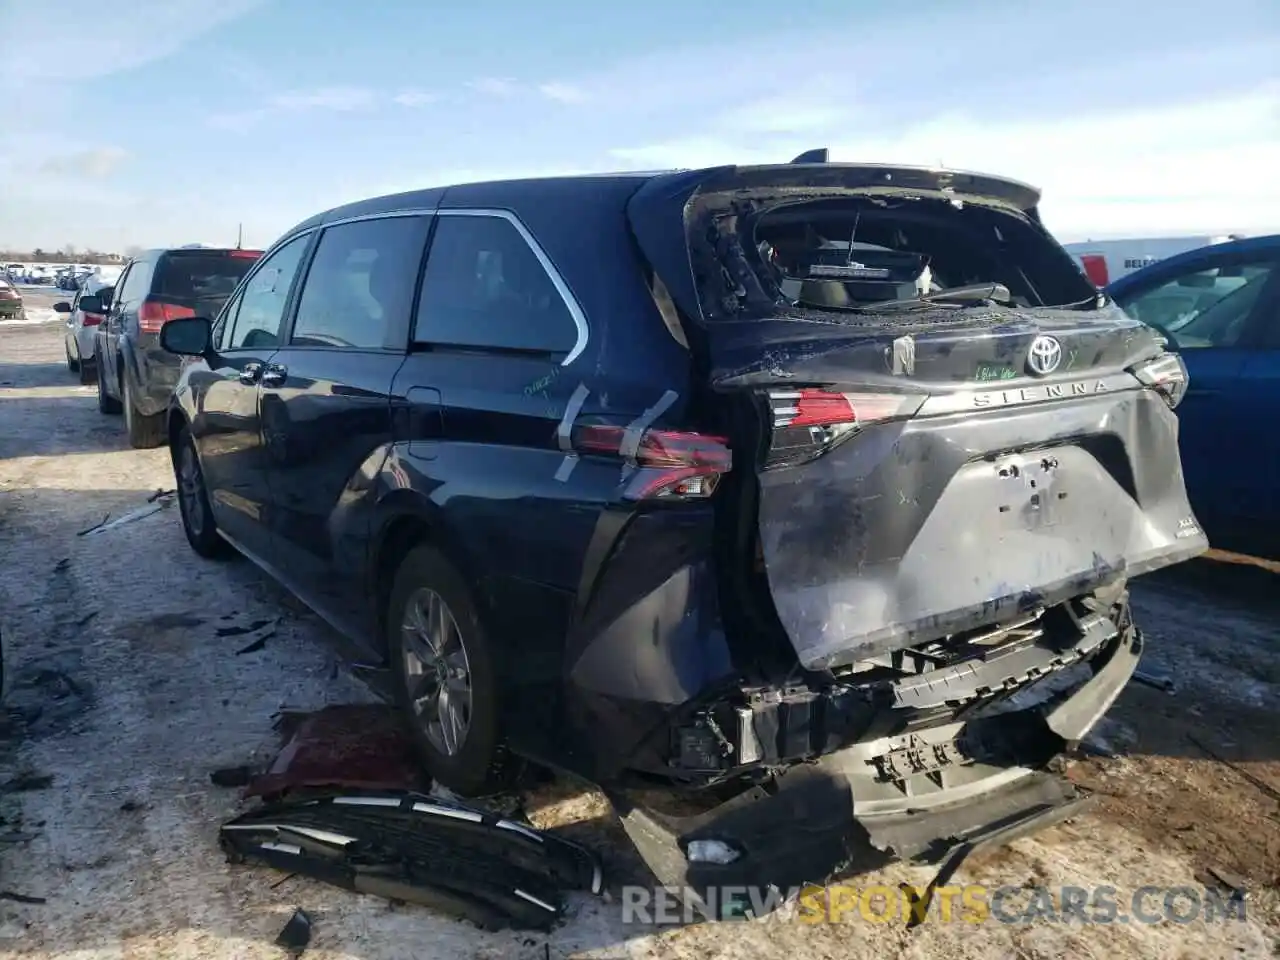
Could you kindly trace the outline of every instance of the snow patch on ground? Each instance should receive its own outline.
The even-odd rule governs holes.
[[[30,326],[57,322],[61,321],[61,316],[50,308],[27,308],[23,319],[12,319],[0,320],[0,328],[16,326]]]

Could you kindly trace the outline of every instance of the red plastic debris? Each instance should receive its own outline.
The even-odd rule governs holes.
[[[394,709],[382,704],[333,705],[314,712],[282,711],[276,726],[287,740],[265,773],[254,778],[245,789],[245,797],[279,798],[288,793],[338,787],[353,790],[426,790],[430,785],[402,723]]]

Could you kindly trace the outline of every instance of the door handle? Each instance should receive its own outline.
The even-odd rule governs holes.
[[[244,365],[238,376],[240,382],[249,385],[256,384],[261,376],[262,370],[262,364],[255,362],[251,362]]]
[[[261,383],[265,386],[282,386],[287,378],[288,371],[286,366],[280,364],[270,363],[265,368],[261,376]]]

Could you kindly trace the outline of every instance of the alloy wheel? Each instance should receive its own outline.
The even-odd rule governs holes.
[[[409,596],[401,628],[404,671],[413,715],[432,745],[445,756],[456,756],[466,738],[471,721],[471,672],[460,629],[452,612],[440,595],[428,588],[421,588]]]
[[[191,533],[198,538],[203,534],[205,525],[204,504],[202,497],[203,483],[199,465],[193,447],[188,443],[181,448],[178,474],[180,506]]]

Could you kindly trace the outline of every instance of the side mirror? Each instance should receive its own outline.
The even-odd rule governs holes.
[[[205,317],[194,317],[170,320],[162,326],[160,333],[160,346],[170,353],[186,356],[204,357],[208,354],[211,344],[212,321]]]
[[[79,298],[78,307],[82,312],[87,313],[100,314],[104,312],[104,307],[99,296],[91,295],[84,295]],[[62,304],[56,304],[55,309],[57,311]]]
[[[70,303],[65,301],[61,301],[54,304],[52,309],[57,313],[63,313],[63,314],[72,312],[72,308]]]

